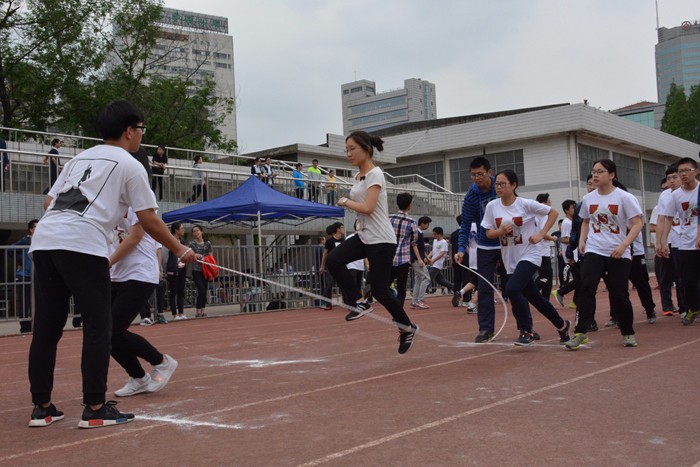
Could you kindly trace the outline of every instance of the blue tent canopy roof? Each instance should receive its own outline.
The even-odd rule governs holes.
[[[299,199],[280,192],[270,187],[252,175],[248,180],[236,189],[214,199],[194,205],[164,213],[162,217],[167,224],[176,221],[185,222],[207,222],[211,224],[242,223],[247,224],[256,223],[260,217],[262,223],[287,220],[296,220],[300,221],[320,217],[326,218],[331,217],[343,218],[345,209]]]

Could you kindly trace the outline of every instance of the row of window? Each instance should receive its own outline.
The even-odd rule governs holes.
[[[394,107],[396,106],[407,105],[406,95],[401,95],[393,97],[351,106],[350,109],[351,114],[356,114],[379,110],[385,108]]]
[[[512,169],[518,177],[520,186],[526,186],[524,167],[524,154],[522,149],[481,155],[489,161],[494,174],[505,169]],[[613,152],[612,158],[618,169],[617,177],[628,189],[642,190],[642,177],[640,177],[640,162],[639,158]],[[444,164],[440,161],[388,169],[389,173],[394,176],[417,174],[438,185],[445,186]],[[470,165],[475,156],[449,160],[450,179],[453,192],[466,192],[472,184]],[[611,159],[611,151],[582,144],[579,144],[580,178],[583,182],[591,172],[594,162],[600,159]],[[644,191],[649,192],[660,192],[660,180],[664,177],[666,165],[644,160],[643,165],[643,175]]]
[[[407,116],[407,111],[408,110],[404,109],[397,110],[388,112],[384,112],[380,114],[372,115],[351,119],[350,120],[350,124],[354,126],[367,124],[368,123],[378,122]]]

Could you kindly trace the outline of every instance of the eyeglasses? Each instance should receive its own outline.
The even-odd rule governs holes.
[[[604,170],[598,170],[596,171],[592,171],[591,174],[594,175],[600,175],[606,173],[608,173],[608,171]]]
[[[681,174],[689,173],[696,170],[698,169],[690,168],[686,168],[684,169],[680,169],[677,171],[680,175]]]
[[[146,134],[146,127],[142,125],[138,125],[140,126],[132,126],[132,128],[139,129],[143,130],[142,131],[142,134]]]
[[[496,182],[494,183],[495,187],[500,188],[510,185],[510,183],[504,182]]]
[[[474,179],[481,178],[485,177],[487,174],[486,172],[480,172],[478,173],[472,173],[471,172],[470,177]]]

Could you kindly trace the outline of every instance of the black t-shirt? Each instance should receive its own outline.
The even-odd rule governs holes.
[[[168,159],[166,154],[163,154],[163,156],[160,156],[156,153],[152,158],[152,162],[155,163],[159,163],[166,164],[168,163]],[[164,174],[164,169],[156,166],[152,166],[152,172],[153,174],[162,175]]]
[[[330,253],[338,244],[342,243],[343,239],[336,239],[332,237],[331,237],[326,240],[324,248]]]

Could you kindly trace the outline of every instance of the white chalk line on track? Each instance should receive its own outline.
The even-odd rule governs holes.
[[[593,377],[613,371],[669,352],[676,351],[686,346],[698,343],[700,339],[696,340],[655,352],[635,359],[571,378],[566,380],[503,399],[499,401],[466,411],[387,436],[370,441],[366,443],[313,460],[299,465],[299,467],[310,467],[320,465],[374,447],[408,436],[453,422],[463,418],[514,402]]]

